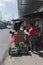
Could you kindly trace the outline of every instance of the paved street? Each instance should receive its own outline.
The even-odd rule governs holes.
[[[5,65],[43,65],[43,56],[35,54],[32,53],[32,56],[28,55],[26,55],[28,56],[24,55],[17,57],[12,57],[10,60],[10,56],[7,57],[5,63]],[[40,53],[43,54],[43,52]]]
[[[5,54],[10,44],[10,39],[11,35],[9,34],[9,30],[7,29],[1,29],[0,32],[0,62],[1,64],[3,57],[4,59],[4,54]]]

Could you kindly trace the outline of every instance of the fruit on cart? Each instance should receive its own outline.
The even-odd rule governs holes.
[[[16,48],[9,48],[9,55],[17,55],[19,51],[19,47],[14,47]]]
[[[19,45],[21,47],[25,47],[25,46],[24,42],[20,42]]]
[[[20,42],[19,44],[20,48],[20,54],[28,54],[28,48],[25,44],[24,42]]]

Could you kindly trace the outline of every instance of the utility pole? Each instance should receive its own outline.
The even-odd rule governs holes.
[[[0,11],[0,20],[2,23],[2,11]]]

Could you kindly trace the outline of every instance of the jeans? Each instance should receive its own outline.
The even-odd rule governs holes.
[[[29,41],[30,41],[31,50],[32,52],[35,51],[35,50],[36,38],[34,35],[32,38],[31,36]]]

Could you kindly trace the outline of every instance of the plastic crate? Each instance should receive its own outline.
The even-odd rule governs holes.
[[[20,54],[27,54],[28,52],[28,48],[26,47],[20,47]]]
[[[9,48],[9,55],[17,55],[19,51],[19,48]]]

